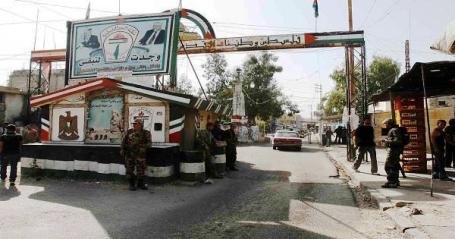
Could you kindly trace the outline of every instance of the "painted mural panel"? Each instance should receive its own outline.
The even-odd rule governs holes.
[[[52,141],[84,141],[84,108],[54,108],[52,115]]]
[[[144,128],[150,131],[152,135],[152,142],[165,142],[165,106],[130,106],[129,109],[129,128],[132,128],[132,123],[135,119],[139,118],[144,121]]]
[[[91,143],[116,144],[120,144],[121,140],[123,125],[123,96],[101,96],[91,100],[89,106],[89,111],[87,123],[87,137],[86,142]]]

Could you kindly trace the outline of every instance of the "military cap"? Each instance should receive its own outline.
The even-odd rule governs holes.
[[[134,119],[134,120],[132,124],[143,124],[144,123],[143,119],[139,118],[138,118]]]

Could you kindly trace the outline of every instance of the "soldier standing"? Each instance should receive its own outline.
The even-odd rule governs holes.
[[[384,141],[385,145],[387,148],[387,156],[385,164],[385,169],[387,176],[387,182],[381,187],[386,188],[396,188],[400,185],[399,180],[400,162],[399,164],[400,159],[400,155],[403,151],[404,147],[403,142],[403,136],[400,131],[398,127],[392,119],[386,119],[383,123],[388,131],[387,137]]]
[[[226,164],[227,169],[234,171],[238,171],[238,169],[235,164],[237,158],[237,154],[236,147],[238,140],[234,130],[235,129],[235,125],[233,124],[229,124],[230,128],[225,131],[225,139],[227,144],[226,149]]]
[[[10,186],[15,187],[15,182],[17,175],[17,165],[20,159],[20,153],[22,141],[22,136],[17,134],[16,133],[16,128],[14,124],[9,124],[6,128],[6,132],[0,138],[0,151],[2,159],[1,162],[1,166],[0,173],[2,182],[5,182],[7,175],[7,167],[9,163],[11,165],[10,172],[9,183],[10,181]]]
[[[437,127],[432,131],[431,136],[431,140],[432,150],[435,157],[435,162],[433,166],[433,176],[432,174],[433,179],[439,179],[443,181],[452,181],[452,179],[447,176],[445,169],[444,147],[445,145],[445,134],[443,130],[444,129],[446,125],[446,121],[444,120],[438,120],[437,123]]]
[[[455,119],[451,119],[449,120],[449,124],[450,125],[445,128],[445,133],[446,139],[445,137],[446,147],[446,157],[445,166],[448,167],[452,167],[452,161],[453,163],[453,167],[455,167]]]
[[[121,149],[121,153],[124,158],[125,162],[126,174],[129,181],[129,190],[134,191],[136,190],[136,179],[137,181],[137,187],[143,190],[147,190],[148,188],[144,181],[145,172],[147,167],[146,160],[146,154],[147,150],[151,145],[151,133],[147,130],[143,129],[143,121],[140,119],[135,119],[133,125],[133,129],[129,129],[124,137],[122,141]],[[136,175],[134,174],[134,170],[136,170]]]
[[[196,135],[195,148],[204,151],[204,159],[206,171],[206,180],[208,180],[208,177],[219,178],[223,178],[216,170],[215,166],[212,161],[213,156],[216,145],[216,142],[211,132],[210,131],[213,127],[213,123],[207,123],[207,130],[197,129],[196,130]]]

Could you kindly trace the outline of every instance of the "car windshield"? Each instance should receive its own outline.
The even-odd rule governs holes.
[[[298,134],[294,132],[277,132],[275,135],[275,137],[298,137]]]

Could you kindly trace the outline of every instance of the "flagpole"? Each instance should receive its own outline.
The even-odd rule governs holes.
[[[121,0],[118,0],[118,15],[121,16]]]

